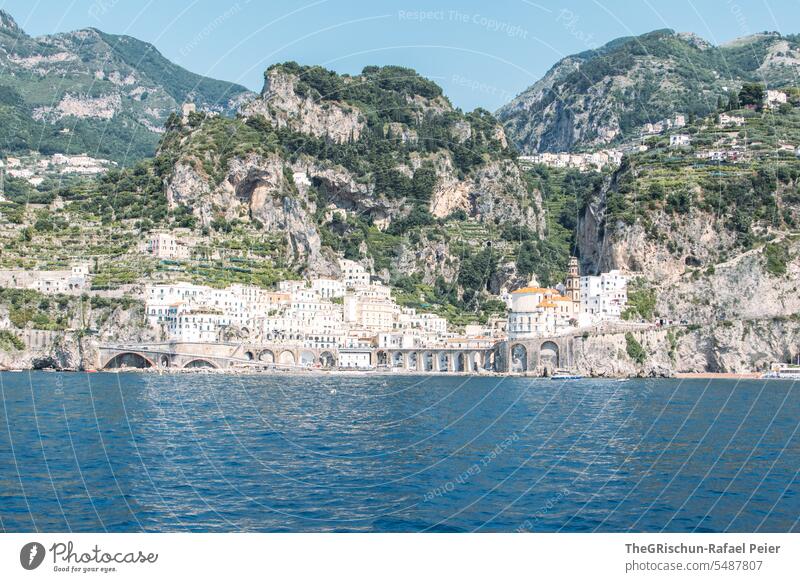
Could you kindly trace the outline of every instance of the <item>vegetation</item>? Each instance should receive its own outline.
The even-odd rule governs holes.
[[[523,93],[525,107],[508,106],[499,113],[511,137],[519,144],[531,148],[542,145],[552,151],[592,147],[604,129],[616,128],[609,118],[612,111],[619,119],[618,141],[626,141],[638,135],[643,125],[683,113],[689,121],[708,115],[716,110],[741,108],[739,88],[744,87],[741,97],[750,105],[760,106],[759,91],[765,85],[772,89],[797,84],[791,68],[774,59],[768,59],[766,55],[798,50],[798,35],[781,36],[776,33],[762,33],[720,46],[712,46],[701,39],[669,30],[657,30],[642,35],[619,38],[599,48],[571,56],[555,65],[547,83],[537,83]],[[582,112],[589,115],[570,115],[566,112]]]
[[[635,362],[640,365],[644,364],[647,354],[642,346],[630,331],[625,333],[626,347],[626,351],[629,357]]]
[[[4,351],[21,350],[25,349],[25,343],[9,330],[0,330],[0,349],[4,350]]]
[[[243,86],[206,78],[183,69],[163,57],[152,45],[127,36],[111,35],[95,30],[90,42],[83,34],[67,33],[52,37],[30,37],[18,30],[3,29],[0,33],[0,46],[4,53],[26,58],[54,55],[54,42],[61,51],[74,54],[66,70],[61,62],[51,66],[46,60],[37,65],[37,71],[46,70],[47,74],[34,73],[9,59],[0,72],[0,146],[5,152],[21,153],[36,150],[44,154],[56,153],[77,154],[88,152],[93,156],[114,160],[126,165],[154,155],[159,137],[150,127],[161,127],[166,119],[166,113],[153,117],[152,111],[175,111],[186,101],[221,112],[232,113],[228,101],[247,91]],[[40,116],[67,95],[78,98],[119,97],[112,122],[101,117]],[[135,79],[135,85],[127,85],[122,92],[114,75]],[[53,77],[59,77],[59,83],[50,82]]]
[[[766,260],[766,268],[767,272],[774,276],[784,276],[787,272],[787,265],[789,258],[788,252],[784,244],[773,243],[765,245],[763,252]]]
[[[643,278],[635,278],[628,284],[627,295],[628,295],[626,308],[622,314],[623,319],[628,320],[636,319],[640,318],[646,321],[651,321],[655,313],[656,297],[656,293],[654,289],[650,287]]]

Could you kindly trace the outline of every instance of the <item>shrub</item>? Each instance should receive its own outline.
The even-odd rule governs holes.
[[[779,244],[767,244],[764,248],[763,253],[766,259],[766,267],[767,272],[774,276],[784,276],[787,272],[788,252],[786,248]]]
[[[7,350],[22,350],[26,347],[23,341],[10,331],[8,330],[0,330],[0,348]]]
[[[643,364],[647,356],[644,349],[630,331],[625,334],[626,344],[626,350],[629,357],[639,365]]]

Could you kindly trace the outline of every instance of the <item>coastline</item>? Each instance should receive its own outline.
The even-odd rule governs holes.
[[[690,373],[675,373],[674,377],[678,379],[761,379],[763,372],[733,373],[707,372],[694,372]]]
[[[132,368],[97,370],[53,369],[6,369],[0,368],[0,372],[51,372],[124,374],[189,375],[269,376],[345,377],[350,376],[360,377],[373,376],[382,378],[415,376],[426,377],[446,376],[512,378],[546,379],[550,377],[523,373],[511,373],[486,371],[479,373],[451,372],[426,372],[411,370],[386,370],[382,369],[360,370],[356,369],[344,370],[334,370],[314,368],[307,369],[297,368],[262,368],[258,369],[238,368],[211,369],[207,368],[195,369],[166,369]],[[669,376],[658,376],[665,379],[717,379],[732,380],[761,379],[763,372],[731,373],[709,372],[677,372]],[[624,380],[642,378],[649,378],[653,376],[605,375],[584,374],[582,379],[591,379]]]

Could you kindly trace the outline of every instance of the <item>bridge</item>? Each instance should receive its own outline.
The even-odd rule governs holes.
[[[342,355],[348,352],[347,348],[313,348],[281,344],[239,343],[163,342],[160,343],[100,345],[97,369],[144,368],[167,369],[189,369],[200,368],[223,369],[347,369],[347,364],[342,362]],[[558,337],[503,340],[488,348],[461,347],[399,348],[368,348],[369,363],[359,367],[414,373],[478,373],[499,372],[543,376],[550,375],[560,368],[572,369],[575,359],[575,342],[580,340],[580,336],[566,335]]]
[[[347,348],[313,348],[280,344],[180,342],[162,342],[145,344],[107,344],[99,346],[98,369],[144,368],[165,369],[187,369],[200,368],[223,369],[232,368],[249,369],[290,369],[294,368],[347,369],[342,360],[342,354],[348,352]],[[400,349],[368,348],[369,364],[364,367],[413,372],[471,373],[495,370],[495,349],[447,348]]]
[[[581,339],[573,335],[562,336],[506,340],[496,345],[497,356],[496,369],[503,372],[540,376],[549,376],[559,369],[572,369],[575,361],[575,342]]]

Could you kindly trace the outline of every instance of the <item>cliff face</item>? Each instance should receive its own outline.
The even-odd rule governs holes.
[[[304,68],[292,63],[268,69],[262,94],[241,107],[242,116],[235,120],[197,116],[173,127],[165,137],[159,154],[172,160],[172,170],[165,180],[165,193],[172,207],[188,206],[206,228],[219,218],[249,222],[285,238],[286,263],[309,274],[333,274],[336,270],[335,252],[347,243],[349,256],[379,266],[383,278],[417,274],[428,283],[443,275],[452,280],[457,274],[461,255],[452,253],[446,240],[432,246],[423,230],[439,222],[456,221],[493,228],[514,223],[541,237],[545,222],[540,193],[526,184],[501,127],[487,112],[460,113],[452,108],[438,87],[405,68],[368,68],[360,77],[341,77],[318,67]],[[396,261],[376,256],[373,242],[388,241],[378,250],[392,253]]]
[[[82,310],[81,315],[76,311],[75,322],[82,320],[90,331],[89,333],[76,331],[44,331],[27,328],[22,330],[13,330],[14,335],[20,338],[25,345],[25,349],[0,349],[0,369],[52,369],[72,371],[93,369],[98,366],[98,344],[109,342],[130,343],[157,341],[162,339],[146,322],[143,308],[139,303],[132,306],[100,307],[92,308],[90,302],[85,302],[81,308],[71,303],[67,310]],[[0,313],[6,309],[0,306]]]
[[[358,141],[367,124],[357,108],[335,100],[318,100],[309,95],[299,95],[297,89],[298,76],[279,69],[272,69],[266,73],[264,86],[260,96],[248,102],[241,107],[241,112],[245,117],[260,115],[269,120],[272,125],[279,128],[285,127],[297,132],[329,139],[336,143]]]
[[[792,348],[800,343],[800,320],[785,318],[765,318],[756,320],[740,320],[716,324],[691,331],[680,328],[665,329],[632,333],[633,337],[644,349],[645,359],[640,364],[628,354],[628,341],[624,333],[612,333],[575,339],[576,372],[588,376],[611,377],[640,376],[646,377],[669,376],[675,373],[748,373],[755,370],[766,371],[772,363],[790,361],[797,356],[797,350]]]
[[[631,319],[684,323],[684,335],[672,338],[674,345],[668,345],[662,336],[644,337],[651,345],[647,366],[666,366],[678,371],[713,371],[740,372],[764,368],[771,362],[794,360],[800,350],[797,340],[800,299],[797,292],[800,275],[800,243],[794,233],[796,217],[800,212],[797,177],[800,167],[792,155],[779,160],[755,158],[744,164],[712,167],[697,164],[695,155],[657,149],[628,158],[583,205],[578,223],[577,240],[583,271],[591,274],[619,268],[634,277],[628,293]],[[614,343],[602,343],[585,359],[585,369],[603,369],[604,357],[625,368],[626,358],[614,358],[623,340],[616,338]],[[784,132],[785,122],[777,119],[771,131]],[[694,135],[698,141],[704,140],[705,124]],[[670,361],[658,361],[658,354],[671,354]]]
[[[754,35],[716,47],[694,35],[662,30],[638,36],[617,39],[602,47],[562,59],[539,81],[496,112],[513,142],[525,153],[567,151],[579,148],[603,146],[623,137],[631,137],[646,123],[654,123],[677,113],[703,115],[714,109],[718,97],[725,99],[745,81],[765,82],[775,87],[794,84],[794,71],[800,62],[800,48],[794,38],[771,34]]]

